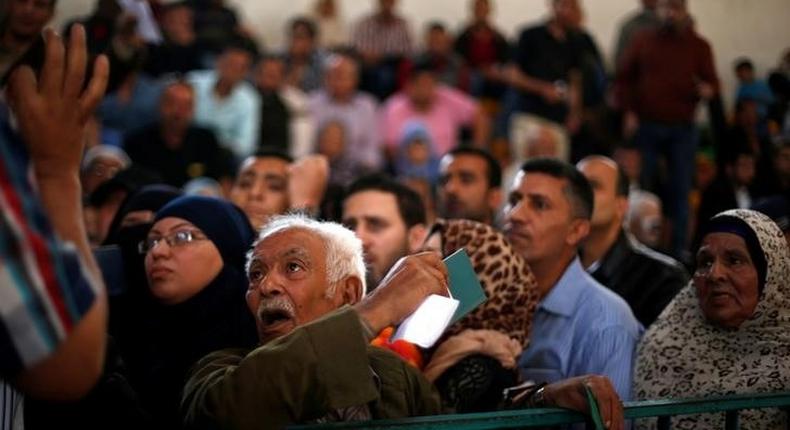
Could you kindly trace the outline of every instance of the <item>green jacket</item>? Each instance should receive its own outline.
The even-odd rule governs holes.
[[[199,360],[185,387],[182,405],[185,412],[185,424],[191,428],[259,429],[268,428],[281,428],[288,424],[313,422],[344,409],[367,406],[370,418],[377,419],[439,414],[441,402],[432,385],[415,369],[390,352],[368,345],[366,331],[357,313],[347,306],[326,316],[252,351],[236,349],[215,352]]]

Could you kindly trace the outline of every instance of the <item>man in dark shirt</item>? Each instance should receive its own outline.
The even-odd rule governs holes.
[[[580,55],[577,37],[574,29],[579,11],[578,0],[552,0],[552,16],[548,22],[523,30],[520,35],[512,59],[517,67],[511,73],[511,84],[520,91],[521,96],[519,111],[536,115],[559,124],[565,124],[571,134],[575,131],[570,122],[578,123],[580,112]]]
[[[655,190],[659,155],[666,157],[669,173],[663,200],[667,203],[668,213],[673,222],[672,253],[680,257],[686,249],[689,214],[688,196],[692,184],[697,136],[694,120],[697,104],[702,99],[712,99],[718,92],[719,82],[715,71],[710,45],[695,32],[684,0],[659,0],[657,12],[661,23],[659,27],[648,29],[638,34],[626,50],[617,73],[617,94],[624,113],[623,132],[626,137],[633,137],[643,156],[642,185],[646,188]]]
[[[232,156],[218,145],[216,138],[210,130],[193,126],[192,121],[194,109],[194,91],[188,83],[177,81],[170,84],[164,91],[160,101],[160,121],[130,135],[126,140],[124,146],[128,154],[134,163],[160,174],[167,184],[178,187],[193,178],[204,176],[229,182],[232,176]]]
[[[268,56],[261,59],[256,67],[255,78],[255,84],[261,96],[261,116],[259,149],[280,151],[287,154],[291,149],[290,131],[291,117],[291,112],[287,103],[281,93],[285,83],[286,64],[282,58],[274,56]]]
[[[466,62],[473,72],[473,76],[471,92],[475,96],[499,99],[502,93],[502,81],[503,77],[499,71],[498,66],[506,62],[509,52],[509,45],[505,37],[494,25],[490,18],[491,4],[489,0],[474,0],[471,2],[472,16],[471,21],[457,37],[454,43],[454,49]]]
[[[197,43],[196,34],[194,30],[194,12],[185,2],[178,2],[165,6],[161,22],[161,28],[165,40],[159,45],[148,45],[148,54],[144,71],[154,77],[169,73],[175,73],[184,74],[190,71],[200,69],[202,65],[201,61],[202,53]]]
[[[594,208],[590,233],[582,247],[582,263],[588,272],[597,280],[618,294],[626,300],[639,321],[646,327],[652,323],[680,289],[687,283],[688,276],[681,264],[669,257],[651,250],[626,233],[623,227],[623,222],[628,206],[628,182],[623,172],[612,159],[601,156],[590,156],[580,161],[576,166],[587,178],[593,188],[594,198]]]

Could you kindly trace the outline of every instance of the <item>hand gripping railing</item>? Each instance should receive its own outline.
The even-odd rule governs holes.
[[[294,429],[355,429],[359,428],[374,429],[467,429],[472,430],[522,428],[550,426],[585,422],[585,417],[579,413],[557,408],[542,408],[495,412],[431,416],[389,420],[328,424],[317,426],[299,426]],[[658,430],[671,429],[671,416],[706,413],[725,413],[725,430],[735,430],[739,428],[738,411],[743,410],[769,408],[779,408],[790,412],[790,392],[771,393],[714,397],[695,399],[675,399],[628,402],[624,404],[625,419],[658,417]]]

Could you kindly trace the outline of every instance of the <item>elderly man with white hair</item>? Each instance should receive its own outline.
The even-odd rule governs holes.
[[[429,294],[446,294],[448,273],[438,254],[427,252],[407,256],[398,261],[371,294],[366,296],[362,243],[351,231],[336,223],[316,221],[299,215],[288,215],[271,219],[262,229],[247,258],[247,273],[250,281],[247,300],[251,312],[255,315],[261,346],[251,351],[237,349],[214,352],[198,362],[185,388],[182,404],[187,428],[221,428],[244,429],[280,428],[292,423],[321,423],[432,415],[440,412],[440,402],[432,385],[419,371],[389,351],[368,345],[373,336],[384,328],[401,323]],[[529,395],[526,406],[556,406],[589,413],[586,389],[591,390],[601,408],[607,429],[623,429],[622,405],[610,382],[602,376],[586,375],[536,387]]]
[[[195,428],[279,428],[289,423],[348,421],[439,413],[439,401],[429,383],[413,368],[390,352],[367,345],[374,333],[405,318],[430,294],[441,294],[446,291],[447,273],[438,255],[424,253],[402,259],[378,288],[383,289],[362,300],[366,289],[362,243],[351,231],[336,223],[320,222],[296,214],[271,219],[262,229],[248,256],[247,271],[250,283],[247,298],[250,311],[255,315],[261,346],[254,350],[222,350],[209,355],[198,363],[184,391],[186,424]]]

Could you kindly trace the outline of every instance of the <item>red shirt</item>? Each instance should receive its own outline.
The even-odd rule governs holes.
[[[649,120],[668,123],[688,123],[693,122],[698,101],[697,84],[703,82],[711,84],[718,93],[719,83],[713,63],[713,55],[709,44],[691,29],[680,32],[670,32],[662,27],[641,31],[626,49],[617,77],[617,89],[621,105],[624,110],[634,111],[641,120]]]

